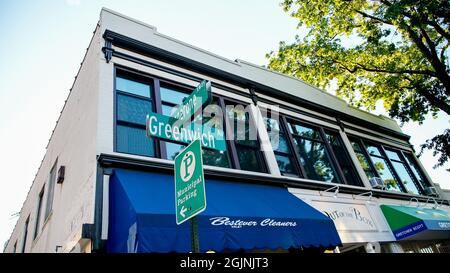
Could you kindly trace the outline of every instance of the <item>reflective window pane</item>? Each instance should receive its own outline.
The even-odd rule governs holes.
[[[230,166],[229,159],[227,151],[221,151],[205,149],[202,149],[203,159],[203,164],[206,165],[221,167],[229,168]]]
[[[275,152],[280,152],[290,154],[291,152],[289,148],[287,140],[285,135],[282,133],[277,132],[273,131],[274,132],[269,133],[269,137],[273,148]]]
[[[277,120],[270,118],[264,117],[264,120],[268,131],[281,131],[281,127],[279,123],[279,120]]]
[[[398,175],[400,177],[401,181],[405,187],[407,189],[408,193],[419,194],[419,191],[414,183],[413,179],[411,177],[404,164],[399,162],[393,161],[392,164],[394,168],[394,169]]]
[[[362,150],[360,144],[356,141],[351,141],[351,144],[355,152],[362,152]]]
[[[148,84],[130,80],[125,78],[120,77],[116,77],[116,89],[121,91],[126,92],[133,94],[150,98],[151,90],[151,86]]]
[[[177,105],[181,104],[184,98],[188,96],[189,94],[179,91],[181,90],[176,90],[175,88],[164,86],[160,86],[160,92],[161,100],[165,102],[169,102]]]
[[[117,125],[116,130],[117,134],[116,147],[117,151],[126,153],[147,156],[155,156],[154,149],[154,144],[152,140],[146,137],[145,129],[142,129],[125,126]]]
[[[121,121],[125,121],[138,124],[145,125],[146,121],[146,117],[148,113],[152,111],[151,106],[151,102],[146,100],[140,99],[134,97],[122,95],[117,95],[117,119]]]
[[[370,179],[377,176],[370,167],[368,160],[364,155],[365,154],[360,153],[356,153],[357,158],[367,177]]]
[[[429,187],[429,185],[427,182],[427,181],[422,174],[418,165],[416,161],[413,156],[413,155],[406,153],[405,152],[405,156],[408,162],[408,163],[414,174],[417,179],[424,188]]]
[[[168,105],[164,105],[163,103],[162,108],[163,115],[170,116],[172,115],[172,111],[174,111],[174,108],[176,108]]]
[[[319,131],[317,130],[304,125],[293,124],[289,123],[288,125],[290,132],[298,136],[304,137],[312,139],[321,140],[321,137]]]
[[[299,138],[294,138],[294,140],[307,176],[310,179],[331,182],[335,183],[339,183],[339,181],[323,143],[308,140]]]
[[[371,158],[376,170],[380,176],[383,180],[387,190],[389,190],[401,192],[401,190],[392,172],[392,171],[386,161],[386,160],[381,158],[372,156]]]
[[[239,145],[240,146],[236,146],[237,154],[240,166],[242,170],[245,170],[258,172],[262,172],[262,168],[259,164],[257,156],[257,151],[253,149],[249,148]]]
[[[297,176],[297,172],[293,164],[294,164],[292,158],[287,156],[279,155],[275,155],[278,166],[282,175],[290,175]]]
[[[258,143],[256,127],[255,129],[253,122],[250,122],[250,114],[244,106],[240,105],[236,105],[227,102],[227,105],[234,105],[234,107],[227,107],[226,112],[227,110],[227,116],[230,122],[229,125],[233,127],[232,129],[234,133],[234,140],[239,144],[248,145],[254,147],[258,147]]]
[[[178,144],[165,141],[167,159],[172,160],[176,159],[175,158],[186,146]]]
[[[389,159],[393,160],[402,161],[399,156],[398,153],[399,152],[388,150],[386,150],[386,153]]]
[[[367,152],[371,155],[373,155],[382,156],[382,155],[378,147],[371,145],[366,145]]]

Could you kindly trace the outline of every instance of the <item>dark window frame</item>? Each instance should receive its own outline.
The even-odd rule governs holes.
[[[53,210],[54,194],[56,185],[58,160],[58,158],[57,158],[52,166],[52,167],[49,173],[49,179],[47,185],[47,198],[45,206],[44,217],[44,223],[52,214]]]
[[[45,187],[46,189],[45,184],[44,184],[38,196],[38,202],[36,214],[35,227],[33,236],[33,240],[36,239],[39,233],[40,229],[40,222],[41,216],[42,204],[44,199]]]
[[[186,94],[192,91],[193,87],[184,84],[178,83],[166,78],[151,75],[134,69],[119,65],[114,65],[113,93],[114,91],[113,102],[114,106],[113,109],[114,123],[113,150],[119,153],[133,155],[137,154],[117,150],[117,144],[118,140],[117,133],[117,125],[123,125],[142,129],[146,129],[144,125],[118,120],[118,106],[117,99],[118,95],[132,96],[141,99],[145,99],[151,102],[152,108],[156,113],[163,114],[162,105],[172,105],[173,103],[167,102],[163,102],[161,98],[160,85],[172,86],[179,89],[181,92],[186,91]],[[116,85],[116,78],[123,75],[129,79],[135,79],[148,83],[152,88],[150,98],[145,98],[141,96],[117,90]],[[227,145],[230,168],[234,169],[241,170],[236,150],[236,145],[242,145],[230,140],[228,136],[226,141]],[[224,124],[224,133],[228,135],[229,126],[225,125],[228,123],[225,111],[224,101],[230,101],[247,107],[248,103],[243,102],[221,95],[213,94],[213,98],[217,99],[222,111]],[[153,158],[169,159],[167,157],[166,141],[153,138],[154,152]],[[258,147],[256,153],[258,163],[262,168],[262,173],[267,173],[268,169],[266,160],[260,149],[260,140],[258,134]],[[186,143],[170,141],[172,143],[186,145]],[[149,157],[144,155],[137,155],[142,156]]]
[[[388,159],[391,163],[393,165],[392,161],[393,162],[395,162],[403,164],[406,169],[408,174],[412,180],[420,195],[424,195],[425,193],[423,187],[414,174],[409,164],[409,163],[403,153],[403,151],[399,150],[391,149],[390,147],[386,148],[383,148],[384,151],[388,150],[392,152],[396,152],[400,159],[400,160],[391,159],[388,155]],[[394,166],[395,173],[397,171]]]
[[[227,138],[226,140],[228,148],[230,148],[232,165],[236,166],[235,169],[242,170],[239,160],[237,151],[239,147],[244,147],[248,149],[254,150],[258,164],[262,168],[261,173],[268,173],[268,169],[266,160],[264,155],[261,149],[261,142],[254,119],[250,118],[249,121],[249,127],[253,126],[256,131],[257,143],[257,147],[240,143],[239,144],[235,138],[234,140],[234,132],[231,132],[231,129],[229,125],[230,120],[228,118],[226,110],[226,102],[231,102],[236,104],[234,105],[241,105],[245,108],[251,104],[244,102],[235,99],[220,95],[221,96],[216,96],[219,100],[219,105],[222,110],[222,116],[224,123],[225,131]]]
[[[21,253],[25,253],[27,244],[28,231],[30,219],[30,215],[28,215],[28,217],[26,219],[25,223],[23,239]]]
[[[280,169],[281,174],[285,176],[302,177],[305,171],[302,165],[297,163],[300,161],[293,145],[293,141],[292,136],[288,133],[289,129],[287,127],[287,123],[285,120],[285,116],[278,113],[278,122],[279,128],[278,133],[282,133],[284,135],[289,152],[278,151],[272,148],[272,150],[275,156],[280,155],[278,156],[283,156],[289,158],[292,162],[293,167],[295,170],[296,174],[290,174],[292,173],[283,174]],[[267,114],[266,118],[268,118],[272,119],[272,112],[268,109],[264,110]],[[268,129],[266,125],[266,132],[269,134]]]
[[[323,143],[326,151],[329,157],[330,163],[337,177],[338,183],[330,182],[334,184],[338,184],[353,185],[353,184],[348,182],[345,176],[334,152],[330,144],[327,139],[325,131],[333,132],[337,134],[338,137],[344,145],[338,130],[330,127],[317,124],[303,119],[280,113],[280,126],[282,126],[288,141],[289,147],[291,150],[295,163],[301,172],[299,174],[301,178],[309,179],[306,173],[306,171],[301,162],[300,156],[294,141],[294,137],[302,138],[310,141]],[[304,125],[318,131],[318,132],[322,140],[315,139],[304,136],[294,136],[290,131],[288,125],[290,123]],[[347,158],[355,175],[358,180],[357,183],[360,184],[355,186],[363,187],[363,184],[358,174],[345,145],[343,146],[347,153]]]
[[[412,157],[413,152],[402,149],[388,144],[382,143],[377,142],[366,138],[354,135],[349,135],[349,139],[357,141],[362,144],[362,152],[367,155],[366,157],[371,167],[378,177],[380,176],[373,163],[370,157],[373,156],[384,159],[387,163],[392,171],[392,174],[396,180],[397,183],[400,187],[402,193],[412,194],[407,191],[406,186],[402,183],[400,178],[392,162],[397,162],[402,163],[405,167],[420,195],[425,195],[424,188],[412,170],[410,165],[405,155],[406,154],[410,154],[418,168],[418,171],[424,180],[425,184],[431,187],[431,184],[429,180],[413,155]],[[369,154],[366,148],[366,144],[374,146],[378,148],[382,156],[375,155],[373,154]],[[392,159],[387,155],[386,150],[390,151],[395,152],[400,156],[400,161]]]

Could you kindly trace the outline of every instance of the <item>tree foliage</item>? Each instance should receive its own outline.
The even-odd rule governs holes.
[[[391,117],[398,118],[401,122],[414,121],[423,122],[428,112],[436,116],[440,110],[450,116],[450,78],[449,71],[450,17],[450,0],[427,0],[423,1],[405,0],[308,0],[285,0],[281,4],[284,10],[299,20],[299,26],[306,26],[307,32],[301,37],[297,35],[295,43],[289,44],[281,41],[278,51],[268,54],[270,68],[299,78],[320,88],[327,89],[335,83],[337,95],[346,99],[353,105],[370,110],[374,109],[377,101],[382,100]],[[440,155],[439,164],[449,161],[450,153],[449,146],[435,142],[445,139],[445,133],[428,141],[422,148],[432,148]]]

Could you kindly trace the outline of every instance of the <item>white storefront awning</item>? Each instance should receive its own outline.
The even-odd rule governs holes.
[[[292,188],[288,188],[290,192],[313,207],[326,215],[333,221],[343,244],[354,243],[381,242],[385,242],[396,241],[389,226],[384,217],[376,199],[365,196],[356,196],[345,194],[340,194],[336,195],[331,192],[322,192]]]

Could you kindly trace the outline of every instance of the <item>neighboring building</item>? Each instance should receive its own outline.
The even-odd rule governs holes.
[[[173,158],[185,146],[181,144],[146,137],[146,114],[151,111],[167,115],[203,80],[211,80],[214,105],[225,113],[219,120],[224,119],[227,149],[222,151],[204,149],[203,155],[208,207],[198,218],[201,250],[227,251],[275,249],[279,251],[322,251],[326,250],[364,252],[435,252],[448,250],[450,235],[450,209],[447,202],[436,193],[431,180],[415,155],[407,135],[403,134],[394,120],[381,116],[376,116],[349,106],[342,100],[294,78],[239,60],[231,61],[159,33],[154,27],[103,8],[89,46],[68,98],[47,147],[47,151],[21,210],[19,219],[5,247],[4,252],[162,252],[191,250],[189,223],[175,225],[173,190]],[[233,140],[234,131],[229,127],[237,122],[257,131],[257,140]],[[245,110],[226,110],[225,105],[245,105]],[[276,143],[277,135],[279,145],[273,150],[270,143]],[[279,106],[279,117],[275,110],[274,106]]]

